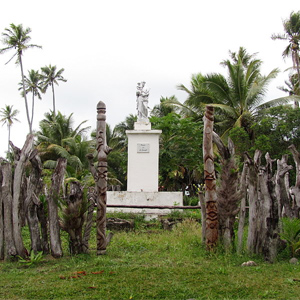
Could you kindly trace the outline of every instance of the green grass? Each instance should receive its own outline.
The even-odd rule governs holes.
[[[101,256],[96,256],[95,233],[92,238],[90,255],[80,255],[73,257],[66,255],[62,258],[57,260],[50,257],[44,257],[43,261],[28,267],[16,262],[0,262],[0,299],[299,299],[300,289],[300,265],[291,265],[285,260],[271,264],[266,263],[258,258],[251,258],[245,255],[232,255],[222,253],[208,254],[201,245],[201,230],[198,223],[190,220],[186,220],[172,231],[166,231],[156,228],[136,230],[129,232],[117,232],[107,250],[107,255]],[[241,267],[242,262],[253,259],[259,264],[255,267]]]

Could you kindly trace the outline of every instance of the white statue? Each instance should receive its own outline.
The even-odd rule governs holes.
[[[137,97],[137,110],[138,122],[140,121],[144,121],[148,122],[148,104],[149,90],[146,86],[145,88],[145,82],[141,82],[137,84],[137,89],[136,93]]]

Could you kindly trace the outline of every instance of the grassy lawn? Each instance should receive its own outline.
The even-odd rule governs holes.
[[[75,257],[71,257],[67,254],[61,259],[56,260],[50,257],[44,257],[43,261],[29,266],[16,262],[0,262],[0,299],[300,299],[300,265],[290,265],[287,257],[273,264],[266,263],[258,258],[249,257],[245,255],[227,255],[223,253],[209,254],[204,251],[201,245],[201,229],[195,221],[187,220],[171,231],[166,231],[156,228],[142,228],[134,231],[116,233],[108,248],[108,253],[104,256],[95,256],[95,236],[92,237],[90,255],[79,255]],[[251,267],[240,267],[242,263],[250,259],[255,260],[259,266]]]

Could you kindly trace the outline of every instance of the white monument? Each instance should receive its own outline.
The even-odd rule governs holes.
[[[182,192],[158,192],[159,158],[159,137],[162,131],[160,130],[152,130],[148,115],[148,105],[149,89],[145,86],[145,82],[141,82],[137,84],[136,98],[137,104],[137,121],[134,125],[134,130],[127,130],[126,132],[128,139],[128,158],[127,181],[127,192],[108,192],[108,204],[126,205],[155,206],[164,206],[183,205]],[[152,209],[138,209],[120,208],[119,211],[130,212],[144,212],[148,214],[165,214],[170,212],[170,210]]]
[[[145,87],[145,81],[137,84],[137,114],[138,118],[134,125],[134,130],[130,130],[126,131],[128,139],[128,158],[127,181],[127,191],[134,192],[157,192],[158,190],[159,157],[159,137],[161,133],[161,130],[151,130],[151,124],[148,118],[148,103],[149,89]]]

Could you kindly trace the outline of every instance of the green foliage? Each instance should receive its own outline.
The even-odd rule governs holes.
[[[252,156],[257,148],[264,153],[268,152],[273,159],[280,159],[283,154],[290,154],[288,147],[293,143],[297,149],[300,147],[300,110],[294,109],[290,106],[284,106],[273,107],[265,110],[257,116],[257,121],[251,126],[250,135],[244,128],[238,127],[234,128],[229,131],[229,136],[234,143],[236,152],[241,157],[246,150]]]
[[[284,154],[289,153],[288,148],[291,144],[294,144],[296,148],[300,147],[300,109],[294,109],[290,106],[279,106],[265,110],[263,114],[260,115],[260,120],[253,125],[252,129],[254,133],[254,148],[269,152],[272,158],[280,158]]]
[[[244,128],[240,127],[235,127],[229,131],[229,136],[233,142],[235,147],[235,150],[238,155],[242,155],[245,151],[249,151],[249,150],[251,147],[251,141],[249,135]]]
[[[169,213],[166,217],[166,218],[175,219],[191,219],[199,221],[201,220],[201,213],[200,209],[186,209],[182,210],[178,209],[172,209],[171,213]]]
[[[284,218],[283,217],[281,221],[282,223],[282,231],[280,234],[281,239],[285,240],[286,241],[291,253],[291,254],[293,258],[297,252],[300,248],[300,219]]]
[[[162,133],[160,139],[160,168],[159,172],[160,176],[160,185],[163,190],[185,190],[186,185],[192,187],[194,183],[199,183],[202,178],[203,164],[202,150],[203,130],[203,126],[202,122],[196,122],[191,118],[181,118],[178,114],[170,113],[168,115],[161,117],[151,117],[151,121],[154,129],[161,129]]]
[[[42,251],[35,253],[32,249],[28,258],[23,258],[20,256],[16,256],[19,258],[18,262],[27,266],[31,266],[35,264],[37,264],[43,260],[43,253]]]
[[[278,69],[272,70],[267,76],[263,76],[260,71],[262,61],[255,58],[255,54],[248,54],[245,48],[240,47],[238,52],[230,52],[230,59],[224,60],[221,64],[226,68],[227,76],[217,73],[213,73],[205,75],[199,73],[192,76],[190,90],[183,85],[179,85],[179,89],[188,93],[188,97],[183,106],[190,108],[199,119],[203,116],[203,109],[208,104],[215,107],[215,130],[221,135],[227,135],[228,131],[235,127],[243,127],[249,134],[251,125],[255,119],[257,111],[270,106],[276,105],[278,101],[263,103],[263,97],[266,92],[266,88],[272,79],[275,78],[279,71]]]
[[[199,201],[198,197],[194,196],[183,196],[183,205],[188,206],[197,206]]]
[[[67,176],[74,177],[80,180],[84,178],[89,173],[88,168],[88,162],[86,155],[94,150],[92,147],[92,141],[88,140],[83,134],[90,127],[80,128],[86,121],[81,122],[74,130],[73,125],[72,113],[68,117],[58,112],[55,116],[54,113],[46,113],[45,118],[40,123],[40,129],[37,133],[37,146],[43,163],[45,168],[54,169],[56,166],[56,162],[58,158],[67,158]]]

